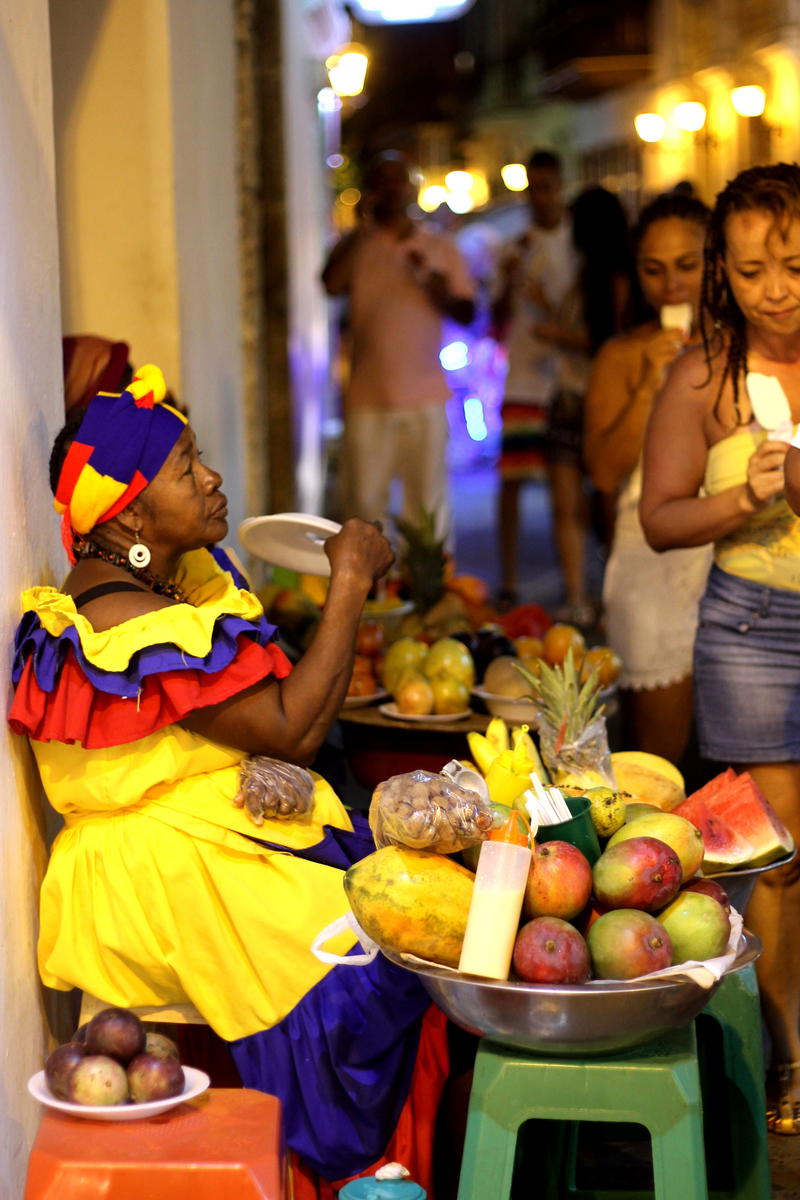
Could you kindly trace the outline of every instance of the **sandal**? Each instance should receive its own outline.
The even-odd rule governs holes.
[[[800,1070],[800,1061],[778,1065],[769,1072],[775,1075],[778,1095],[773,1105],[767,1111],[766,1117],[768,1132],[781,1135],[791,1136],[800,1134],[800,1101],[792,1099],[791,1092],[792,1074],[793,1070]]]

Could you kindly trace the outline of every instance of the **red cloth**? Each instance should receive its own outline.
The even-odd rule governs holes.
[[[125,744],[142,738],[180,720],[192,711],[219,703],[271,676],[281,679],[292,673],[291,663],[281,649],[273,644],[263,647],[242,635],[235,659],[219,672],[209,674],[197,669],[178,670],[147,677],[137,697],[127,699],[97,690],[82,672],[70,647],[54,693],[44,692],[37,683],[31,658],[26,663],[17,685],[8,719],[11,729],[38,741],[79,742],[88,750]]]

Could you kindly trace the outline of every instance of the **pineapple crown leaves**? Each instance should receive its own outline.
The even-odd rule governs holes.
[[[436,535],[436,512],[421,509],[418,524],[393,514],[390,518],[405,544],[399,557],[401,572],[408,583],[412,599],[420,610],[425,611],[438,601],[444,593],[444,575],[446,563],[445,540]]]
[[[582,684],[575,665],[573,651],[570,647],[563,664],[552,667],[542,661],[539,674],[535,675],[521,663],[514,663],[515,668],[528,682],[540,707],[537,717],[558,733],[561,744],[574,742],[589,725],[604,713],[604,705],[600,698],[599,670],[594,667]]]

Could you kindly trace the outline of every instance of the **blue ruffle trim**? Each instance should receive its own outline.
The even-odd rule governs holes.
[[[215,623],[210,651],[203,657],[189,655],[173,644],[165,643],[146,647],[133,654],[125,670],[118,672],[102,670],[90,662],[84,655],[77,629],[69,627],[56,639],[43,628],[37,614],[30,610],[23,617],[16,631],[12,679],[14,683],[18,682],[27,661],[32,658],[36,682],[43,691],[51,693],[56,687],[66,655],[71,647],[81,671],[97,690],[120,696],[128,696],[135,693],[148,676],[176,670],[196,669],[208,673],[216,673],[228,666],[238,654],[238,638],[245,636],[265,647],[274,640],[278,628],[262,618],[256,623],[234,615],[220,617]]]

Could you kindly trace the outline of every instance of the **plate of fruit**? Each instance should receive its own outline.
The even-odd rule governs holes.
[[[136,1014],[127,1009],[109,1008],[99,1012],[68,1041],[49,1054],[44,1068],[28,1079],[28,1089],[32,1096],[46,1106],[79,1118],[106,1121],[131,1121],[153,1117],[200,1096],[210,1085],[209,1076],[201,1070],[180,1064],[178,1047],[167,1036],[147,1031]]]

